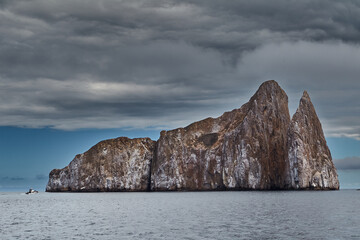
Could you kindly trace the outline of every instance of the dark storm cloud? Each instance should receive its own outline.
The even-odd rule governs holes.
[[[349,158],[339,159],[334,159],[334,163],[337,169],[360,169],[360,157],[347,157]]]
[[[263,80],[276,79],[290,95],[290,106],[294,111],[303,89],[308,89],[323,121],[328,136],[344,136],[360,139],[359,111],[359,68],[360,4],[355,1],[190,1],[166,1],[162,0],[142,1],[96,1],[72,0],[56,1],[38,0],[20,1],[0,1],[0,121],[0,125],[10,125],[32,127],[51,127],[65,129],[96,127],[101,128],[128,127],[172,127],[184,125],[200,118],[216,115],[241,105]]]

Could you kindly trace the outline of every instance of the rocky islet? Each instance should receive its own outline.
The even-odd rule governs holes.
[[[155,141],[148,138],[131,139],[124,137],[102,141],[94,146],[85,153],[77,155],[69,165],[62,169],[55,169],[50,172],[48,184],[46,188],[47,192],[70,191],[173,191],[228,190],[272,190],[301,189],[334,190],[339,189],[339,183],[335,167],[332,161],[331,154],[326,142],[321,125],[309,96],[305,90],[298,108],[291,120],[288,108],[288,97],[275,80],[271,80],[263,83],[249,101],[240,108],[225,113],[217,118],[209,118],[193,123],[186,127],[167,131],[161,131],[159,140]]]

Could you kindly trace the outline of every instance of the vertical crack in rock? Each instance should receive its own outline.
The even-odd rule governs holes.
[[[227,190],[248,189],[259,190],[282,189],[338,189],[339,185],[336,170],[332,162],[331,155],[326,143],[320,123],[310,99],[306,91],[301,99],[299,108],[290,122],[287,95],[275,81],[271,80],[263,83],[249,101],[240,108],[225,113],[217,118],[209,118],[193,123],[186,127],[161,132],[159,140],[155,142],[148,138],[130,139],[123,137],[100,142],[83,154],[77,155],[69,165],[62,169],[54,169],[50,174],[46,191],[151,191],[192,190]]]

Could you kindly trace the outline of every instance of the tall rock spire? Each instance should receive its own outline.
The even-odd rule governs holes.
[[[249,101],[240,108],[225,113],[217,118],[209,118],[193,123],[186,127],[161,132],[160,137],[156,142],[148,138],[138,139],[119,138],[100,142],[83,154],[77,155],[69,165],[62,169],[55,169],[50,173],[47,191],[142,191],[203,190],[242,190],[247,189],[260,190],[283,189],[339,189],[339,184],[335,168],[332,162],[331,155],[326,143],[320,122],[307,92],[303,94],[299,107],[291,121],[288,108],[288,98],[285,92],[273,79],[263,83]]]
[[[271,80],[263,83],[249,101],[240,108],[224,114],[216,119],[210,118],[192,124],[187,127],[162,132],[157,144],[157,149],[152,166],[152,189],[157,190],[177,189],[192,190],[235,189],[284,189],[288,169],[286,144],[287,138],[287,132],[290,120],[288,108],[288,97],[275,80]]]
[[[332,158],[323,133],[322,127],[308,93],[304,90],[299,106],[290,123],[288,134],[288,141],[289,151],[288,155],[290,171],[290,183],[293,188],[300,189],[339,189],[339,183],[335,167],[332,161]]]

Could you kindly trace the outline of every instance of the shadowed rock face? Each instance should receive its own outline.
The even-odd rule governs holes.
[[[320,123],[310,99],[306,92],[301,100],[299,108],[290,122],[287,95],[274,80],[262,84],[248,103],[244,104],[241,108],[228,112],[217,118],[208,118],[185,127],[169,131],[162,131],[159,140],[155,142],[147,138],[143,139],[137,139],[119,138],[100,142],[84,154],[78,155],[68,166],[61,170],[55,169],[50,174],[47,191],[134,191],[203,190],[248,189],[260,190],[277,189],[338,189],[339,185],[335,168],[332,162],[330,153],[325,140]]]
[[[290,165],[291,185],[293,188],[308,189],[322,189],[326,188],[331,189],[338,189],[339,185],[336,170],[332,161],[331,154],[326,143],[321,124],[318,118],[313,105],[307,92],[305,91],[300,101],[299,107],[293,117],[290,125],[288,134],[289,154],[288,156]]]
[[[62,169],[55,169],[50,172],[49,181],[45,191],[147,191],[150,173],[150,164],[152,160],[155,142],[148,138],[129,139],[124,137],[114,139],[106,140],[97,144],[85,153],[77,155],[69,165]]]
[[[169,131],[163,131],[157,144],[157,149],[152,166],[151,186],[153,190],[174,190],[178,189],[197,190],[232,189],[279,189],[285,187],[285,179],[288,168],[286,143],[287,139],[287,131],[290,120],[288,108],[288,99],[286,94],[275,81],[268,81],[261,85],[259,89],[247,104],[238,109],[228,112],[217,118],[209,118],[192,124],[185,128],[181,128]]]

